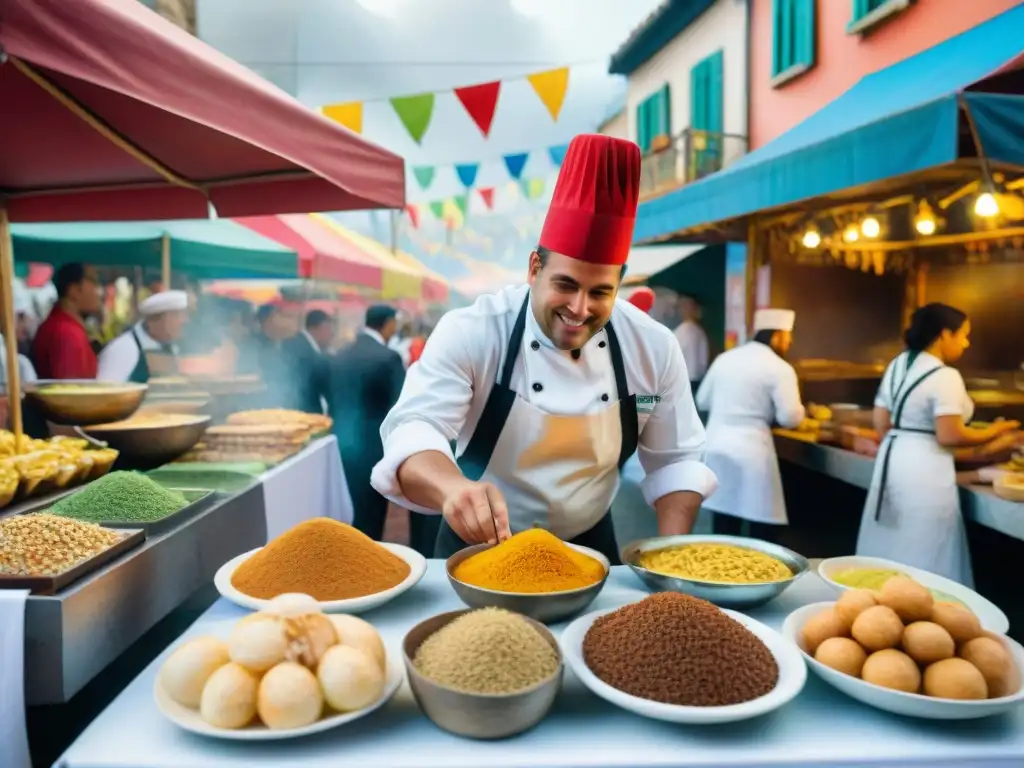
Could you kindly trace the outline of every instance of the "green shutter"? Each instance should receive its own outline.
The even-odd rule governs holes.
[[[650,146],[650,137],[647,132],[647,120],[648,102],[645,100],[638,105],[636,112],[636,122],[637,142],[643,154],[647,152]]]
[[[853,0],[853,21],[857,21],[870,13],[880,3],[875,3],[870,0]]]
[[[815,61],[816,28],[815,19],[815,0],[774,0],[772,66],[772,76],[775,77],[798,65],[812,66]]]
[[[706,129],[712,132],[719,133],[723,132],[724,116],[724,99],[723,62],[724,58],[723,51],[718,51],[706,60],[707,70],[707,116]]]
[[[707,79],[705,75],[705,62],[701,61],[691,69],[691,100],[690,121],[691,127],[697,130],[704,130],[707,112]]]
[[[663,134],[672,137],[671,113],[670,86],[666,83],[658,94],[659,99],[661,106],[660,112],[661,120],[657,127],[657,134]]]

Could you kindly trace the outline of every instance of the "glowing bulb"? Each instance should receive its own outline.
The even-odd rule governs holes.
[[[802,240],[803,246],[809,249],[815,249],[821,244],[821,237],[818,231],[812,228],[807,230],[804,234]]]
[[[855,243],[859,238],[860,233],[856,225],[851,224],[844,229],[843,236],[843,240],[848,243]]]
[[[873,217],[868,217],[861,222],[861,231],[864,236],[868,238],[875,238],[879,236],[881,228],[877,219]]]
[[[915,222],[915,228],[918,233],[924,236],[929,236],[934,234],[936,230],[936,223],[934,219],[930,218],[918,218]]]
[[[998,202],[995,196],[991,193],[985,192],[978,196],[975,202],[974,211],[976,215],[986,218],[990,218],[998,215],[1000,210]]]

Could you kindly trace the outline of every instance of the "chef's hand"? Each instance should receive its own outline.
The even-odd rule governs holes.
[[[1020,429],[1021,423],[1015,420],[1009,420],[997,419],[993,424],[1000,434],[1004,434],[1010,432]]]
[[[500,492],[492,483],[464,480],[449,491],[445,498],[442,508],[443,516],[456,534],[468,544],[488,543],[495,544],[510,537],[507,506]],[[497,530],[497,542],[494,538]]]

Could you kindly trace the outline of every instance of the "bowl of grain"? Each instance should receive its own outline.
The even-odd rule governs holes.
[[[149,388],[145,384],[88,380],[39,380],[24,385],[25,399],[35,404],[47,420],[60,426],[86,425],[115,421],[128,418],[138,409]]]
[[[212,419],[208,416],[181,414],[149,413],[139,413],[125,420],[86,427],[83,431],[92,439],[102,441],[120,452],[119,464],[136,469],[152,469],[170,462],[186,453],[200,441]]]
[[[546,623],[556,622],[580,613],[597,597],[607,580],[610,564],[604,555],[589,548],[563,542],[547,531],[535,527],[519,533],[497,545],[482,544],[468,547],[447,558],[446,571],[450,584],[463,602],[472,608],[497,607]]]
[[[522,733],[538,724],[550,710],[562,685],[563,661],[558,642],[546,627],[533,619],[498,608],[451,611],[432,617],[413,627],[403,639],[403,652],[409,683],[415,699],[426,716],[442,729],[463,737],[481,739],[502,739]]]
[[[629,544],[622,550],[621,559],[653,592],[672,591],[706,600],[718,606],[742,610],[760,606],[776,598],[810,568],[806,558],[784,547],[752,538],[712,535],[678,535],[643,539]]]

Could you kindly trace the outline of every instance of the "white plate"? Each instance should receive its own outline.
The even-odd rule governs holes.
[[[176,725],[187,731],[203,736],[226,740],[245,741],[263,741],[296,738],[336,728],[366,716],[383,706],[396,694],[404,681],[404,668],[401,656],[387,651],[388,676],[384,693],[378,701],[363,709],[352,712],[329,715],[307,726],[292,729],[272,730],[261,724],[254,724],[242,729],[223,729],[214,727],[205,722],[197,711],[184,707],[171,699],[160,684],[158,674],[154,687],[154,699],[161,714]]]
[[[997,634],[1004,635],[1009,631],[1009,621],[1005,613],[994,604],[976,592],[956,582],[936,574],[886,559],[861,556],[847,556],[825,559],[819,564],[818,573],[821,578],[837,591],[844,592],[852,588],[833,581],[830,575],[840,573],[849,569],[870,569],[895,570],[905,574],[924,586],[954,597],[975,613],[984,628]]]
[[[797,646],[813,672],[824,681],[841,692],[862,703],[894,714],[928,719],[947,720],[963,720],[981,718],[1001,713],[1019,706],[1024,699],[1024,687],[1012,696],[978,701],[961,701],[928,697],[920,694],[911,694],[880,687],[835,670],[818,662],[800,647],[800,632],[808,620],[817,613],[831,607],[835,603],[816,603],[797,609],[786,618],[783,628],[783,635]],[[1006,637],[999,638],[1011,653],[1019,669],[1024,669],[1024,648],[1014,641]]]
[[[358,613],[367,611],[387,603],[409,590],[421,580],[426,571],[427,563],[425,558],[413,549],[398,544],[388,543],[380,543],[380,545],[409,564],[411,573],[401,583],[385,591],[357,598],[319,602],[322,611],[340,613]],[[240,555],[224,564],[216,573],[214,583],[221,596],[243,608],[258,611],[266,609],[272,601],[247,596],[232,586],[231,579],[236,569],[247,559],[263,548],[261,547]]]
[[[584,637],[596,619],[617,609],[613,608],[591,612],[580,617],[567,626],[560,638],[564,659],[575,674],[592,692],[609,702],[641,716],[675,723],[694,724],[715,724],[747,720],[770,712],[786,704],[798,695],[805,683],[807,671],[799,649],[770,628],[742,614],[726,609],[720,609],[727,615],[743,625],[760,639],[773,655],[779,668],[779,679],[773,691],[750,701],[733,705],[710,707],[673,705],[640,698],[619,690],[599,679],[586,665],[582,649]]]

